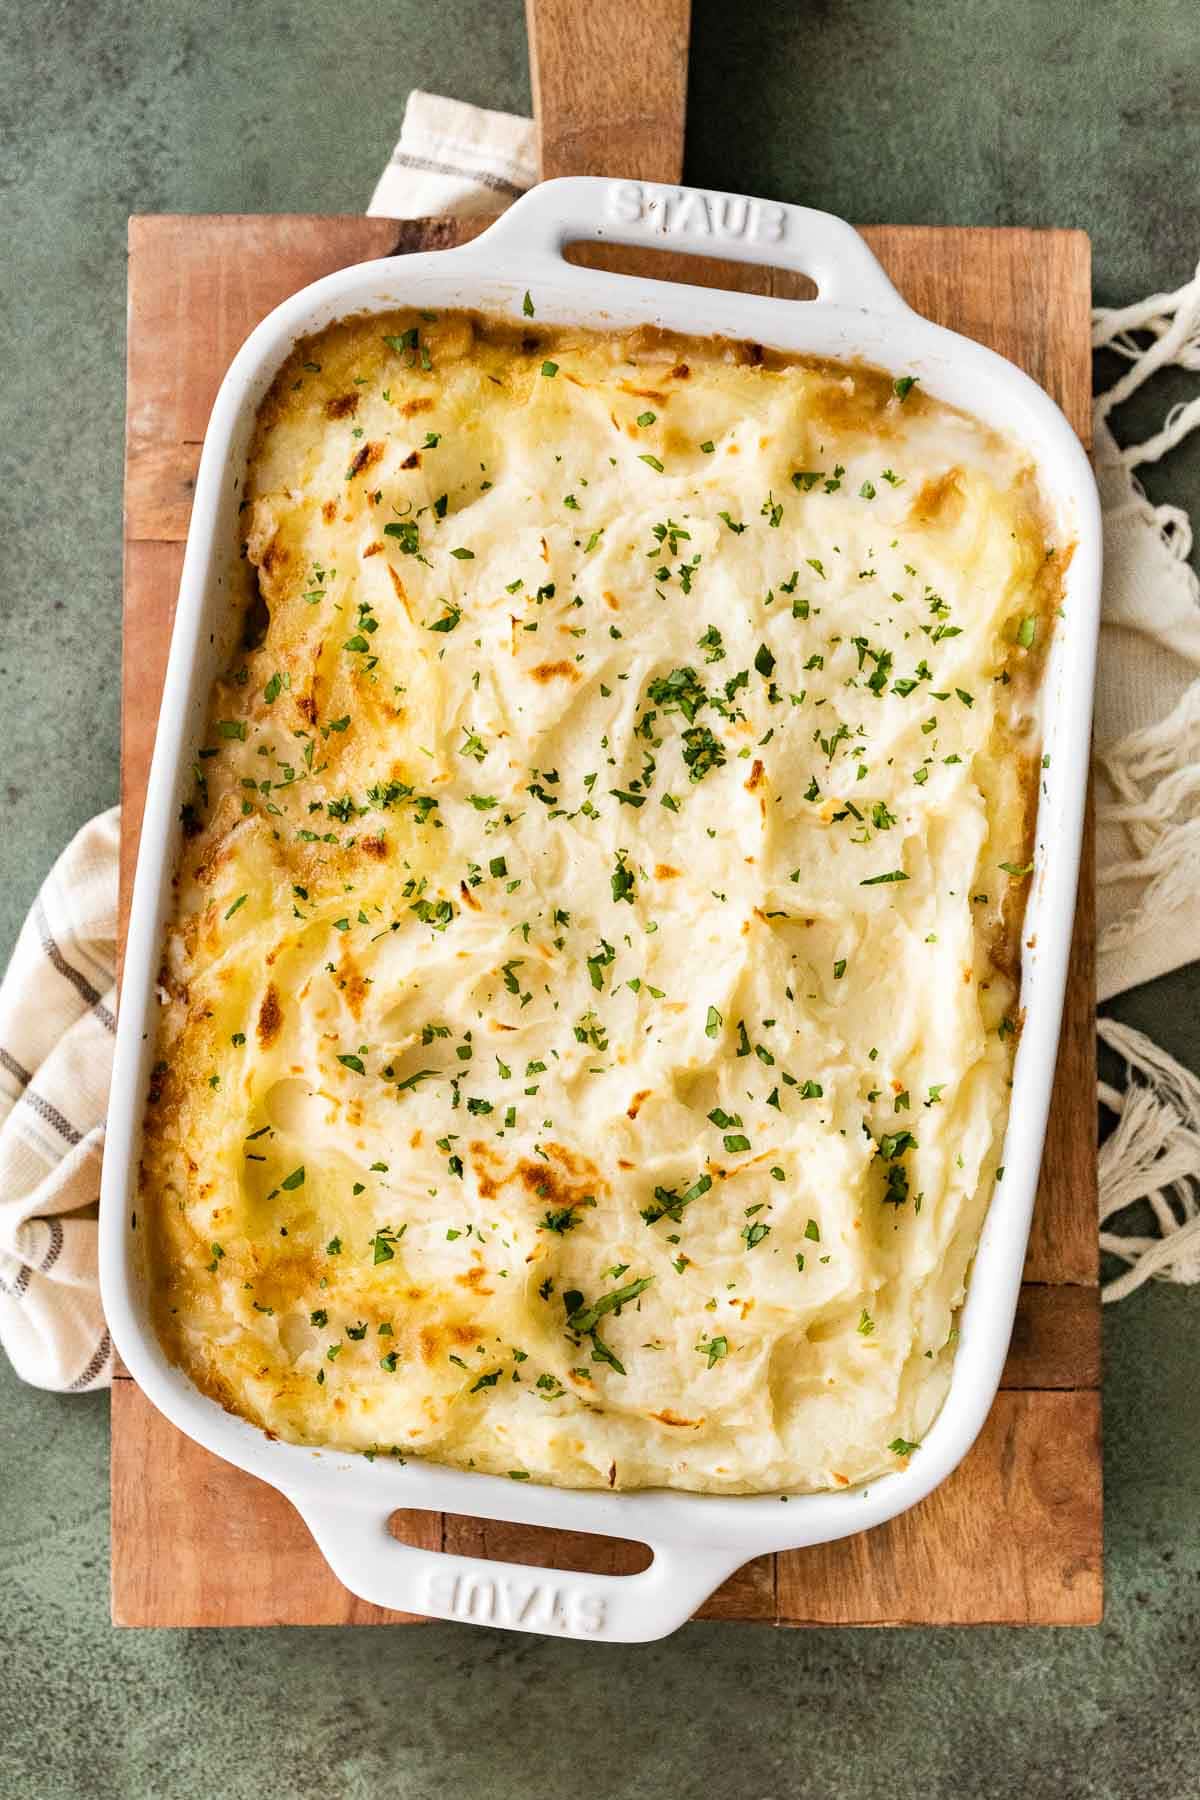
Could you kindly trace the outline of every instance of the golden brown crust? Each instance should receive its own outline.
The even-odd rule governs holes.
[[[159,1335],[208,1394],[269,1430],[300,1441],[387,1445],[566,1482],[726,1489],[859,1480],[927,1421],[945,1379],[947,1335],[998,1156],[1039,776],[1036,701],[1066,565],[1028,470],[969,421],[881,371],[645,328],[613,337],[459,314],[343,321],[294,348],[260,409],[241,524],[247,630],[212,699],[209,734],[185,818],[142,1184]],[[650,1283],[603,1324],[571,1326],[650,1267]],[[954,572],[965,559],[990,610],[980,625]],[[850,1427],[888,1390],[897,1416]],[[913,563],[875,576],[901,538]],[[825,1410],[828,1381],[850,1396],[840,1414]],[[934,1286],[908,1293],[925,1256]],[[603,848],[589,887],[577,872]]]

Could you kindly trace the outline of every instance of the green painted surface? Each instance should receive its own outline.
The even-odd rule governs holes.
[[[527,1796],[556,1791],[635,1797],[925,1796],[1177,1800],[1196,1792],[1200,1750],[1200,1436],[1195,1399],[1196,1293],[1156,1288],[1106,1317],[1107,1624],[1095,1631],[805,1632],[694,1625],[663,1646],[604,1650],[438,1626],[409,1631],[113,1633],[107,1623],[107,1399],[61,1400],[23,1389],[0,1367],[0,1795],[116,1800],[131,1796]],[[413,85],[507,108],[529,104],[521,10],[515,0],[267,0],[24,1],[0,19],[5,367],[0,403],[5,579],[0,595],[0,761],[7,807],[0,865],[0,957],[47,865],[70,831],[116,793],[125,215],[136,210],[355,210],[364,204]],[[1094,237],[1097,297],[1116,302],[1183,282],[1200,252],[1200,35],[1193,0],[848,0],[696,2],[687,175],[696,181],[823,205],[861,220],[1083,225]],[[1134,994],[1115,1008],[1200,1066],[1200,981],[1187,971]],[[1200,508],[1200,444],[1153,477],[1152,489]]]

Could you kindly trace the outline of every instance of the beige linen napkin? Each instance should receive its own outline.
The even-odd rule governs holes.
[[[1200,883],[1200,594],[1186,560],[1191,539],[1189,520],[1177,507],[1152,508],[1133,482],[1132,468],[1162,455],[1200,422],[1200,397],[1170,415],[1162,432],[1147,444],[1121,452],[1104,423],[1113,406],[1163,366],[1200,369],[1200,275],[1185,288],[1130,308],[1096,315],[1096,336],[1130,363],[1121,383],[1098,401],[1097,454],[1104,503],[1107,564],[1097,722],[1099,813],[1100,990],[1104,997],[1200,956],[1200,912],[1191,899]],[[97,1295],[95,1207],[112,1052],[119,817],[115,809],[86,825],[60,857],[35,903],[0,989],[0,1341],[22,1378],[47,1388],[78,1391],[110,1381],[112,1354]],[[1138,1200],[1150,1202],[1157,1230],[1145,1238],[1101,1230],[1101,1244],[1128,1264],[1104,1295],[1114,1299],[1150,1277],[1200,1281],[1200,1081],[1138,1033],[1105,1020],[1100,1035],[1126,1061],[1126,1083],[1099,1093],[1118,1120],[1101,1153],[1101,1227]],[[529,121],[416,92],[409,98],[399,142],[371,200],[370,214],[397,217],[490,212],[512,201],[536,179],[535,135]]]
[[[119,813],[115,808],[86,824],[56,862],[26,920],[0,991],[0,1340],[18,1374],[32,1385],[78,1392],[111,1381],[112,1352],[97,1293],[96,1207],[115,1026],[115,976]]]

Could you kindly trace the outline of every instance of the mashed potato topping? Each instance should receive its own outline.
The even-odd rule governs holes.
[[[141,1202],[163,1344],[205,1391],[274,1434],[301,1443],[408,1455],[565,1485],[797,1492],[861,1482],[913,1454],[945,1395],[968,1268],[995,1182],[1007,1112],[1037,755],[1033,700],[1066,558],[1049,538],[1027,456],[907,379],[725,343],[407,313],[347,321],[298,346],[262,406],[239,523],[246,573],[242,638],[215,690],[190,797],[163,971],[160,1049],[147,1116]]]

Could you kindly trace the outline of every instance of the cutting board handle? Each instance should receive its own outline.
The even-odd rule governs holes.
[[[532,290],[539,277],[552,277],[568,245],[585,241],[605,242],[787,269],[805,275],[816,285],[816,299],[832,304],[898,313],[908,309],[863,238],[846,221],[821,211],[746,196],[649,182],[576,177],[540,183],[518,200],[480,237],[453,255],[492,264],[497,250],[526,273]]]
[[[327,1562],[341,1583],[360,1598],[387,1609],[443,1619],[552,1636],[627,1643],[653,1641],[668,1635],[682,1625],[744,1559],[745,1550],[709,1545],[654,1545],[652,1565],[636,1575],[605,1575],[518,1564],[419,1548],[396,1540],[387,1529],[388,1509],[371,1509],[348,1495],[336,1502],[291,1490],[288,1495],[303,1517]]]
[[[682,175],[691,0],[526,0],[532,86],[541,178],[620,173],[640,180],[678,181]]]

